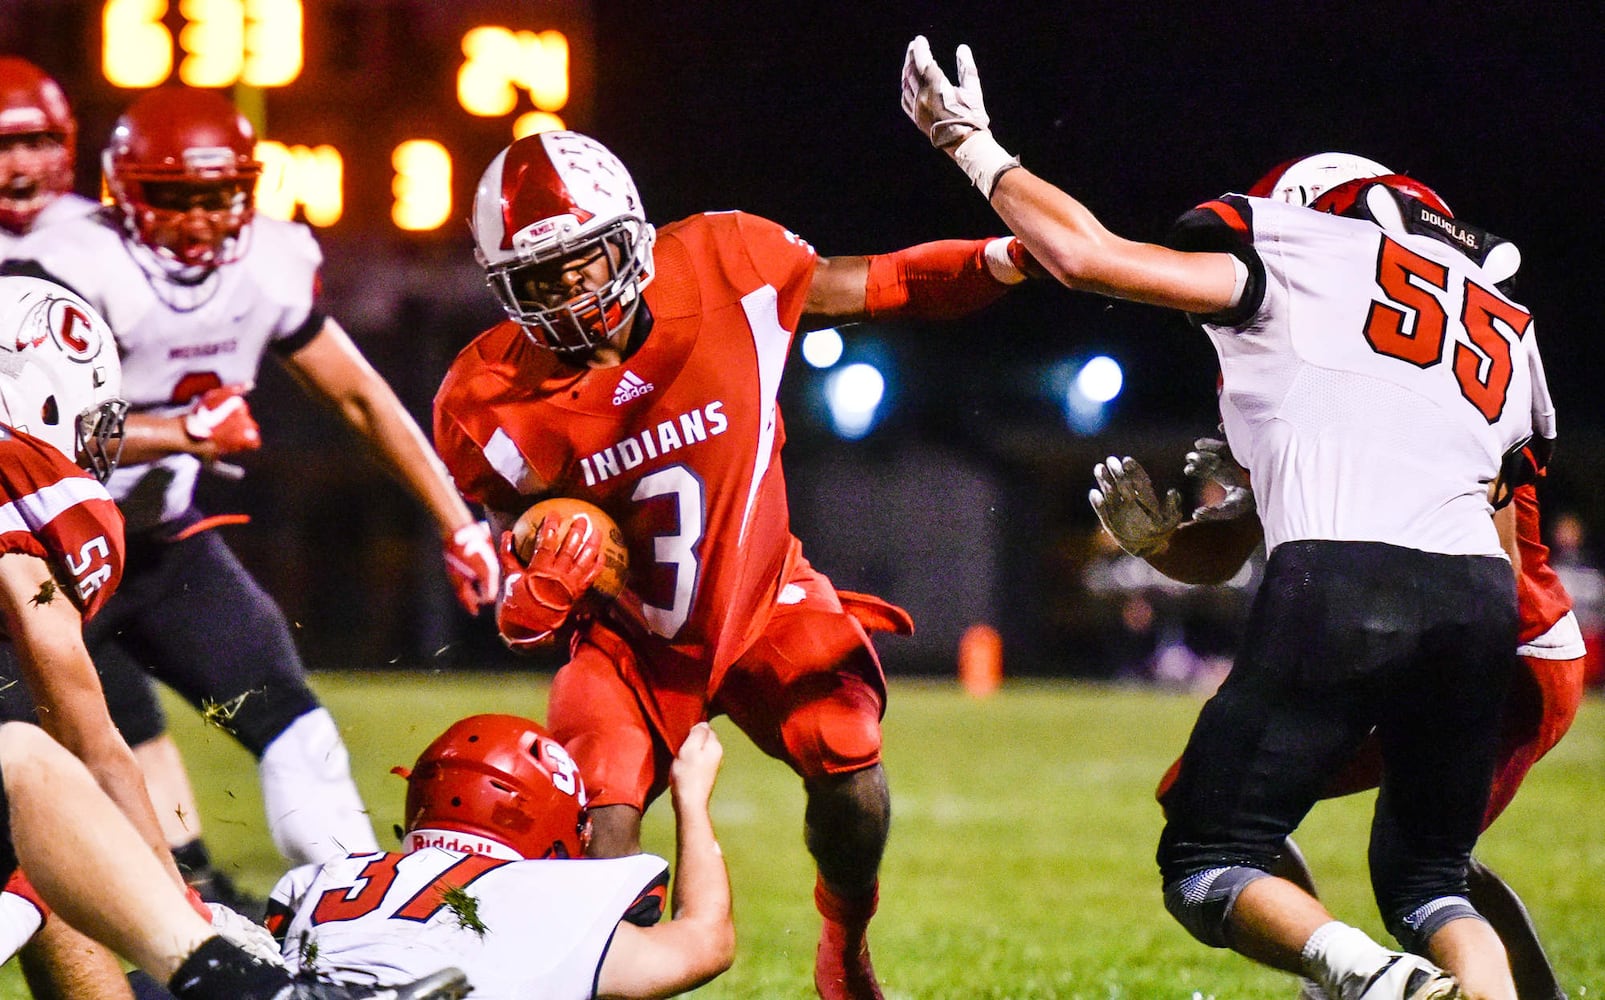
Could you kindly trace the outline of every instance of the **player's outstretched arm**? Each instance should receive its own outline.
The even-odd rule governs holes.
[[[885,254],[823,258],[818,261],[804,306],[801,330],[874,319],[946,320],[966,316],[988,306],[1031,275],[1045,275],[1014,236],[972,240],[952,239],[923,243]]]
[[[967,45],[958,47],[956,83],[949,80],[932,55],[927,40],[920,35],[909,45],[902,74],[902,107],[923,133],[961,167],[1040,265],[1068,287],[1198,314],[1220,313],[1234,305],[1241,293],[1239,273],[1230,254],[1184,253],[1115,236],[1081,203],[1062,190],[1026,170],[995,141],[982,97],[978,73]]]
[[[284,360],[288,369],[311,391],[334,406],[348,425],[368,442],[373,451],[429,512],[441,535],[447,554],[447,568],[461,601],[470,612],[494,600],[499,586],[499,569],[487,531],[480,527],[452,484],[443,465],[419,427],[381,376],[374,370],[338,323],[328,318],[319,334]]]
[[[675,810],[678,842],[673,901],[673,920],[647,929],[621,922],[598,976],[599,998],[666,998],[695,988],[728,969],[734,957],[735,941],[728,874],[707,808],[722,756],[722,746],[708,723],[700,723],[692,729],[670,769],[671,795]]]

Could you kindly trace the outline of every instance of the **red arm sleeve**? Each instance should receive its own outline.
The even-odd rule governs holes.
[[[988,258],[988,248],[994,239],[936,241],[870,257],[865,306],[869,318],[896,317],[920,319],[950,319],[968,315],[998,300],[1011,285],[1025,278],[1029,257],[1017,240],[1008,237]]]

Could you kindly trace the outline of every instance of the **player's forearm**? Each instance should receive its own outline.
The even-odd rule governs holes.
[[[443,464],[428,443],[420,428],[385,385],[382,393],[374,391],[342,405],[341,411],[352,428],[366,438],[389,470],[414,496],[429,513],[443,536],[475,520],[452,484]]]
[[[217,458],[220,453],[212,440],[195,440],[186,433],[182,416],[163,417],[152,414],[131,414],[126,418],[120,464],[129,465],[155,461],[172,454],[193,454],[205,462]]]
[[[719,952],[733,954],[734,940],[728,871],[705,802],[698,805],[675,800],[677,851],[673,900],[673,923],[684,921],[698,928],[710,947]]]
[[[1062,190],[1020,167],[1003,173],[990,199],[992,206],[1040,265],[1067,287],[1196,314],[1211,314],[1231,307],[1240,291],[1230,255],[1183,253],[1161,246],[1127,240],[1107,230],[1087,207]]]
[[[1200,585],[1220,584],[1230,580],[1243,566],[1262,540],[1262,532],[1257,516],[1251,514],[1226,521],[1184,522],[1170,536],[1162,549],[1145,557],[1149,564],[1164,575],[1182,583]]]

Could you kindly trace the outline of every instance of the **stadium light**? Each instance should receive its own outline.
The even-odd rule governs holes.
[[[1118,396],[1123,386],[1123,372],[1118,362],[1108,356],[1100,355],[1089,360],[1081,369],[1074,381],[1074,388],[1088,399],[1100,403],[1107,403]]]
[[[809,331],[804,336],[801,350],[805,361],[815,369],[826,369],[836,364],[842,356],[844,348],[843,339],[834,327]]]
[[[1062,399],[1066,423],[1073,432],[1082,435],[1094,434],[1102,430],[1108,420],[1108,406],[1119,394],[1123,386],[1123,371],[1116,360],[1100,354],[1077,366],[1072,364],[1069,369],[1074,372],[1067,380]]]
[[[838,435],[849,440],[861,439],[874,425],[885,390],[885,379],[878,369],[868,363],[853,363],[832,373],[827,382],[826,395],[833,426]]]

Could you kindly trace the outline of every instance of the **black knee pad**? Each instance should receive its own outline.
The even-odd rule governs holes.
[[[1212,947],[1222,948],[1230,946],[1229,917],[1238,895],[1250,883],[1269,874],[1259,869],[1241,866],[1204,869],[1169,884],[1164,887],[1164,901],[1167,909],[1176,920],[1198,940]]]
[[[269,744],[302,715],[321,706],[309,687],[299,684],[283,684],[268,688],[248,690],[225,704],[210,706],[206,709],[209,720],[225,729],[259,760]]]

